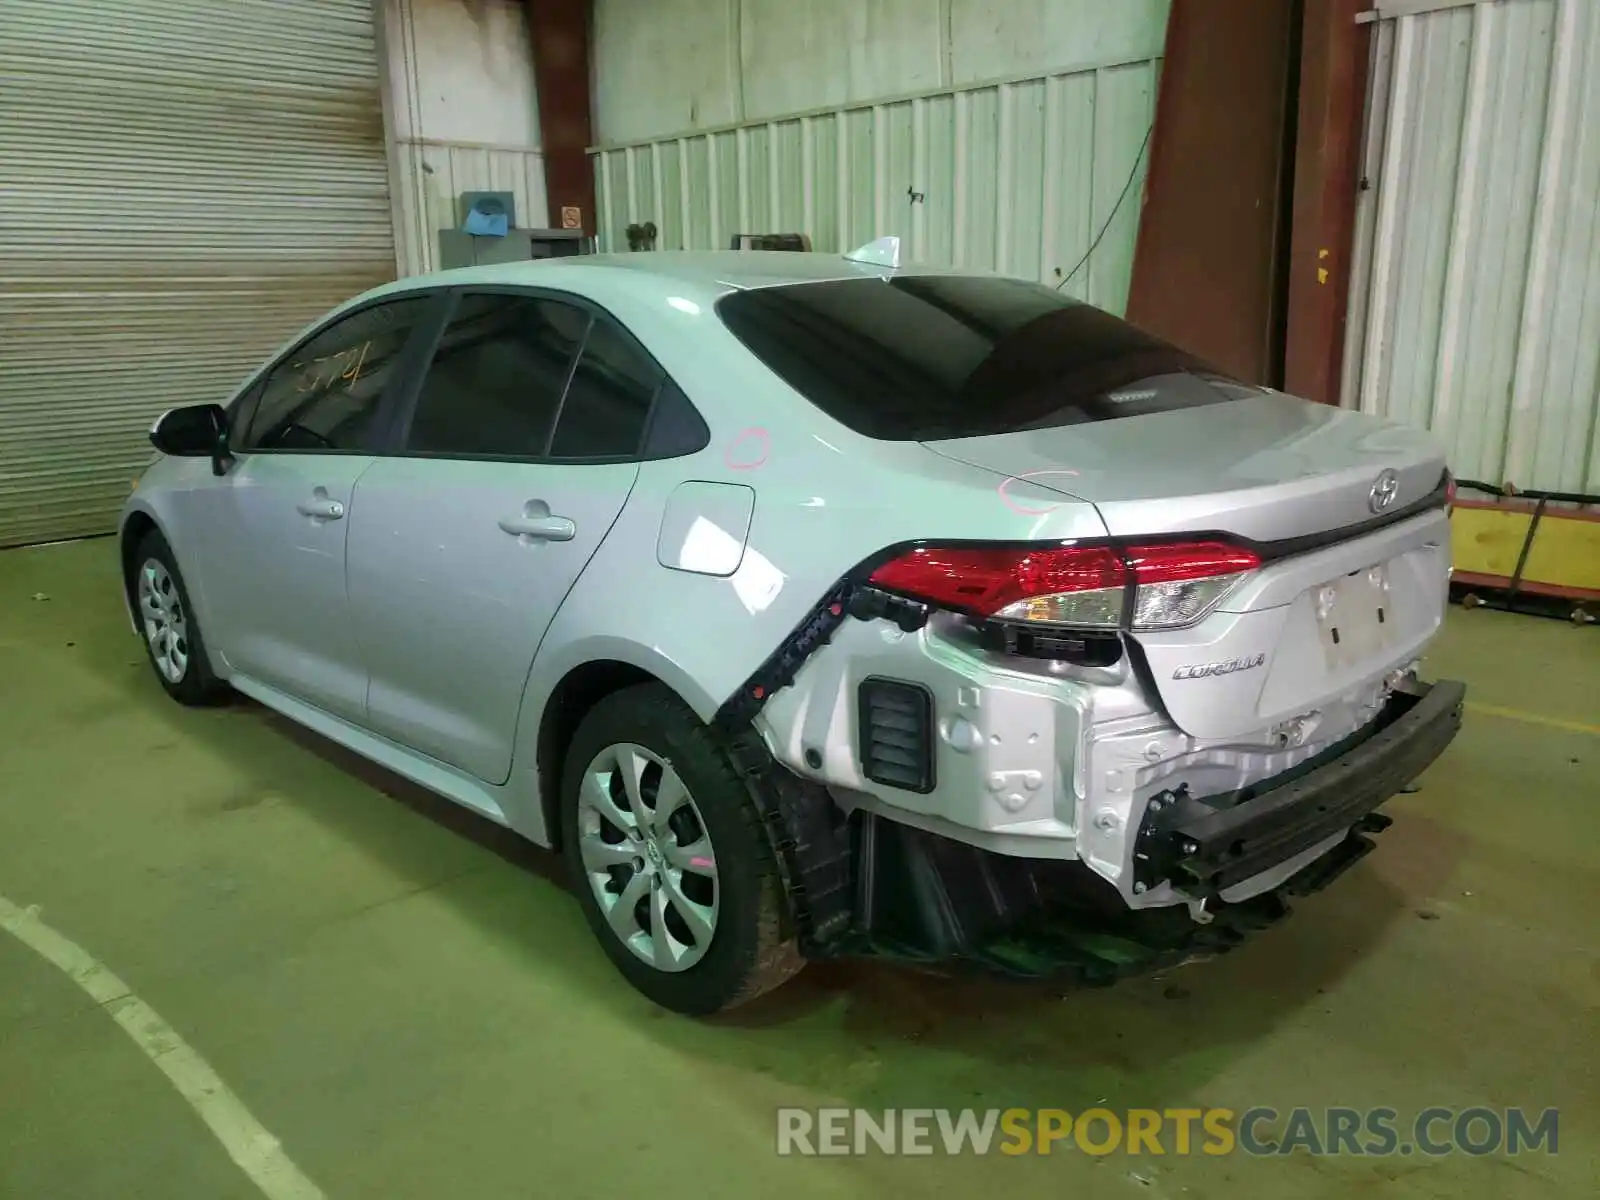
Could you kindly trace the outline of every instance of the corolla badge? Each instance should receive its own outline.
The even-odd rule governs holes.
[[[1221,661],[1181,666],[1174,671],[1173,678],[1177,680],[1195,679],[1226,675],[1262,666],[1267,658],[1263,652],[1252,656],[1240,657]]]
[[[1379,474],[1372,486],[1369,495],[1369,507],[1374,514],[1381,513],[1391,507],[1399,493],[1399,482],[1398,473],[1392,469],[1386,469]]]

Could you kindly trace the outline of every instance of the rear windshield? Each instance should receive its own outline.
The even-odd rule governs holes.
[[[733,292],[717,304],[722,320],[739,340],[778,375],[824,412],[860,434],[885,441],[974,437],[1106,420],[1239,399],[1258,390],[1226,378],[1192,356],[1105,312],[1040,285],[1011,279],[977,276],[899,276],[798,284]],[[1216,386],[1193,386],[1198,375]]]

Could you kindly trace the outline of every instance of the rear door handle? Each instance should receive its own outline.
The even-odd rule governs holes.
[[[319,494],[297,505],[297,511],[306,516],[330,520],[342,519],[345,514],[345,509],[342,503]]]
[[[497,523],[503,531],[511,535],[546,541],[563,542],[573,540],[576,530],[574,522],[566,517],[546,514],[542,515],[526,514],[513,518],[502,519]]]

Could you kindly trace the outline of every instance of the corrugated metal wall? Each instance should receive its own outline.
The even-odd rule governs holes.
[[[592,44],[595,142],[619,145],[868,104],[950,88],[969,88],[1002,79],[1037,78],[1090,65],[1143,59],[1162,54],[1170,0],[803,0],[593,0]]]
[[[437,266],[437,230],[458,227],[457,198],[464,191],[497,190],[514,193],[518,226],[540,229],[549,225],[531,51],[523,0],[483,0],[468,6],[457,0],[385,0],[384,15],[396,242],[401,275],[429,272]]]
[[[1358,215],[1357,258],[1344,378],[1345,402],[1435,430],[1448,444],[1452,468],[1462,477],[1553,490],[1600,491],[1600,20],[1600,5],[1591,0],[1497,0],[1475,3],[1391,1],[1378,8],[1410,13],[1383,19],[1378,30],[1365,171],[1375,187],[1364,195]]]
[[[1098,66],[852,105],[597,149],[601,249],[626,249],[625,227],[653,220],[661,249],[725,248],[735,232],[808,232],[816,250],[847,250],[879,236],[899,235],[909,258],[1003,271],[1055,284],[1069,274],[1104,227],[1106,236],[1080,272],[1063,290],[1119,313],[1126,302],[1144,167],[1141,151],[1153,116],[1159,59],[1146,57]],[[1105,225],[1132,173],[1127,199],[1108,229]]]

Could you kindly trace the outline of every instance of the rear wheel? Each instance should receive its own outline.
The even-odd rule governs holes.
[[[640,991],[660,1005],[688,1015],[705,1015],[745,1002],[785,981],[803,965],[797,949],[781,930],[781,886],[772,854],[744,786],[712,733],[665,686],[647,685],[624,690],[602,700],[583,720],[569,749],[562,793],[563,843],[580,903],[595,933],[618,970]]]
[[[218,704],[229,696],[229,688],[212,673],[199,627],[172,550],[160,532],[151,531],[140,542],[134,558],[133,592],[136,610],[149,659],[163,688],[175,699],[186,705]]]

